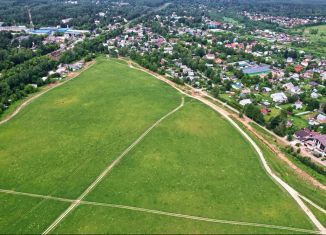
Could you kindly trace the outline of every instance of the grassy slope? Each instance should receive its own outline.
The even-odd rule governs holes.
[[[288,166],[280,159],[268,148],[260,141],[243,127],[243,125],[237,121],[238,125],[242,127],[258,145],[261,149],[266,159],[273,170],[275,172],[286,182],[293,187],[300,193],[316,203],[321,207],[326,208],[326,196],[325,192],[313,186],[308,182],[304,181],[300,176],[298,176],[296,172]],[[308,207],[309,207],[320,222],[326,227],[326,218],[324,214],[312,206],[310,204],[306,203]],[[311,172],[312,176],[315,173]],[[304,169],[306,170],[309,172],[309,169]],[[259,127],[254,125],[253,125],[255,127]],[[258,130],[260,128],[255,128]]]
[[[304,35],[308,37],[308,38],[314,42],[319,41],[326,43],[326,36],[322,36],[322,34],[326,34],[326,24],[322,25],[314,26],[305,27],[304,30]],[[316,34],[310,34],[310,29],[318,29],[318,33]]]
[[[188,102],[185,107],[180,111],[161,124],[130,154],[123,161],[88,197],[87,200],[120,204],[207,217],[221,219],[282,225],[306,228],[313,227],[292,199],[277,186],[264,172],[254,151],[239,133],[214,112],[205,106],[194,101]],[[78,228],[83,227],[84,220],[80,214],[65,224],[65,228]],[[107,232],[107,224],[97,221],[98,231]],[[87,213],[95,215],[99,212],[96,208]],[[253,228],[250,232],[259,232]]]
[[[294,29],[293,32],[303,31],[304,32],[304,36],[308,38],[308,39],[311,43],[306,46],[307,47],[302,48],[298,48],[299,50],[302,49],[312,53],[315,53],[321,56],[324,56],[326,52],[326,35],[325,37],[326,31],[326,24],[322,25],[316,26],[311,26],[301,27],[297,29]],[[318,34],[314,35],[309,33],[310,29],[318,29]]]
[[[317,172],[311,168],[306,165],[305,165],[293,156],[285,152],[285,153],[290,161],[292,161],[295,165],[303,170],[313,177],[319,181],[323,184],[326,184],[326,177],[323,175]],[[251,125],[254,128],[267,140],[271,142],[275,141],[275,137],[271,136],[271,134],[269,133],[256,123],[252,122]],[[326,204],[325,205],[326,207]]]
[[[99,173],[143,132],[157,120],[171,110],[180,104],[180,96],[170,87],[141,72],[129,69],[124,65],[113,62],[108,62],[102,57],[95,66],[85,72],[78,78],[46,94],[32,103],[17,116],[8,123],[0,127],[0,188],[43,194],[51,194],[65,197],[76,198],[94,179]]]
[[[256,142],[263,152],[264,155],[270,166],[282,179],[293,187],[305,196],[324,208],[326,208],[326,197],[325,192],[313,186],[308,182],[304,181],[300,176],[298,176],[296,172],[286,164],[285,165],[284,161],[277,157],[270,149],[244,128],[242,124],[236,121],[240,127],[248,133],[252,139]]]

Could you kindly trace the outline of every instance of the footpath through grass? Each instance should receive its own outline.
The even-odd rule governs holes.
[[[148,128],[160,118],[178,106],[181,101],[180,95],[171,87],[140,71],[129,69],[126,65],[100,57],[94,66],[75,79],[45,94],[31,103],[10,121],[0,126],[0,188],[39,194],[71,198],[76,199],[100,173]],[[24,230],[19,223],[11,224],[10,220],[20,215],[20,204],[13,206],[12,211],[4,213],[5,205],[1,204],[1,210],[4,214],[0,215],[0,232],[20,231],[24,233],[29,229]],[[44,228],[40,223],[34,233],[41,233]],[[39,212],[39,208],[27,203],[32,211]],[[49,220],[47,226],[53,221]]]
[[[326,208],[326,195],[324,191],[312,185],[301,177],[291,168],[282,160],[278,157],[265,145],[250,132],[238,121],[234,119],[237,123],[257,144],[261,149],[268,163],[275,173],[279,175],[284,181],[290,185],[300,193],[316,203],[321,207]]]
[[[129,68],[126,64],[100,57],[94,66],[75,79],[47,93],[33,102],[10,121],[0,127],[0,188],[76,199],[99,174],[149,127],[155,122],[180,104],[180,95],[173,88],[140,71]],[[188,98],[184,107],[161,123],[123,159],[86,199],[90,201],[105,202],[220,219],[269,224],[308,229],[313,229],[313,226],[291,197],[270,179],[264,171],[254,150],[238,131],[211,109],[200,103]],[[89,205],[81,205],[64,219],[55,232],[60,233],[237,233],[282,233],[288,231],[193,221],[184,219]],[[0,207],[0,233],[41,233],[68,207],[66,203],[6,195],[2,195]]]
[[[326,184],[326,177],[323,175],[319,173],[310,167],[306,165],[301,162],[296,158],[285,151],[285,146],[281,147],[281,151],[286,155],[288,159],[298,167],[320,182],[323,184]],[[273,136],[260,126],[254,122],[250,122],[251,126],[258,132],[267,140],[271,142],[269,143],[275,143],[275,146],[280,144],[276,144],[277,143],[274,136]]]
[[[119,164],[115,169],[85,200],[126,205],[171,212],[220,219],[269,224],[312,229],[310,222],[291,197],[272,181],[264,171],[254,150],[241,134],[215,112],[199,102],[192,100],[188,100],[182,109],[162,123]],[[100,209],[96,207],[81,206],[71,217],[62,223],[56,232],[75,231],[82,233],[90,232],[90,228],[96,227],[96,232],[107,232],[109,228],[105,221],[113,220],[112,214],[105,215],[104,210],[112,211],[109,209]],[[226,226],[221,230],[215,232],[235,233],[248,232],[252,233],[261,232],[260,229],[237,226],[233,229],[228,230]],[[196,233],[213,232],[216,224],[207,223],[206,228],[198,226]],[[128,221],[121,221],[121,227],[119,231],[128,232]],[[173,224],[174,231],[182,231],[183,225]],[[153,218],[151,224],[145,226],[154,227],[158,223]],[[159,232],[163,233],[171,231],[169,226]],[[91,221],[85,214],[91,214],[96,221]],[[88,222],[90,227],[83,225]],[[103,218],[108,218],[99,220],[95,218]],[[224,226],[218,224],[219,228]]]

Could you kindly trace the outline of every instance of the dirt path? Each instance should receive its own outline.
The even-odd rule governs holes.
[[[247,117],[240,118],[239,116],[234,114],[230,112],[227,112],[231,117],[237,120],[243,124],[251,133],[263,143],[274,153],[286,163],[292,169],[302,178],[307,182],[311,183],[314,186],[326,191],[326,186],[314,178],[304,171],[298,167],[291,161],[290,161],[286,155],[282,152],[273,144],[268,141],[254,128],[249,124],[253,121]],[[205,93],[203,93],[203,96],[207,97],[210,99],[223,105],[223,103],[217,99],[208,95]],[[274,136],[276,134],[274,133],[270,133]],[[284,143],[283,139],[280,140]],[[279,138],[278,135],[277,138]]]
[[[316,231],[299,228],[293,227],[289,227],[277,225],[256,223],[252,222],[248,222],[231,220],[224,220],[204,217],[185,214],[176,213],[151,209],[132,206],[115,204],[90,201],[86,201],[82,200],[80,204],[95,206],[102,207],[107,207],[128,210],[142,212],[167,216],[172,217],[182,218],[199,221],[203,221],[213,223],[227,224],[244,226],[255,227],[269,228],[274,229],[292,231],[302,233],[306,233],[319,234]],[[0,193],[4,193],[4,194],[24,196],[41,199],[58,201],[63,202],[69,202],[73,204],[74,200],[70,199],[45,195],[35,194],[15,191],[9,190],[0,189]]]
[[[157,121],[149,128],[137,139],[119,156],[112,163],[106,167],[103,171],[86,189],[77,199],[73,201],[71,205],[43,232],[43,234],[47,234],[57,227],[58,224],[72,211],[78,206],[81,202],[105,177],[106,176],[111,172],[114,167],[120,163],[124,156],[125,156],[138,144],[157,126],[165,119],[171,115],[176,112],[184,106],[184,97],[182,97],[181,104],[176,108],[165,115]]]
[[[223,108],[219,108],[219,112],[225,115],[230,116],[241,122],[246,128],[260,140],[273,152],[281,159],[286,163],[302,178],[306,181],[319,188],[326,191],[326,186],[295,165],[294,163],[290,161],[286,155],[280,151],[277,147],[270,143],[261,136],[261,134],[256,131],[250,124],[253,121],[246,117],[239,118],[239,116],[232,113]],[[206,97],[225,106],[225,104],[219,100],[215,98],[208,95],[207,93],[195,91],[193,87],[187,86],[188,90],[186,90],[180,86],[165,78],[148,70],[136,67],[132,65],[132,62],[128,61],[129,67],[143,71],[150,74],[176,88],[183,93],[189,95],[194,98],[198,98],[202,101]],[[275,135],[274,132],[270,134]],[[198,95],[192,95],[196,93]]]
[[[192,90],[192,94],[188,94],[188,93],[182,90],[182,88],[169,80],[162,76],[152,72],[144,68],[137,68],[133,66],[132,68],[145,72],[153,76],[158,79],[167,83],[178,90],[180,90],[188,96],[200,101],[219,113],[237,129],[250,143],[258,154],[259,157],[264,169],[271,178],[285,189],[297,203],[305,214],[307,215],[310,220],[316,227],[321,234],[326,234],[326,229],[319,221],[308,207],[304,203],[301,197],[305,197],[298,192],[285,182],[272,171],[267,162],[261,150],[258,146],[245,131],[244,131],[230,118],[230,114],[229,112],[206,99],[201,95],[196,96],[192,95],[196,93],[195,89]],[[130,68],[132,62],[128,61]]]
[[[60,82],[49,84],[49,88],[41,92],[36,94],[29,98],[25,101],[19,106],[15,109],[15,111],[4,119],[0,121],[0,125],[1,125],[9,121],[14,117],[24,108],[33,101],[51,90],[62,85],[71,80],[75,78],[84,71],[96,63],[93,61],[85,64],[84,68],[81,70],[76,72],[72,72],[67,75],[67,80]]]
[[[261,128],[272,136],[274,137],[278,144],[280,144],[286,147],[287,145],[288,147],[291,143],[286,140],[286,137],[281,137],[277,135],[273,132],[262,126],[261,127]],[[234,112],[239,114],[239,111],[235,109],[227,104],[213,97],[206,92],[201,91],[200,93],[201,95],[213,100],[228,108],[230,110],[234,111]],[[308,157],[313,161],[323,166],[325,166],[325,162],[324,162],[320,159],[313,156],[312,154],[305,150],[305,148],[301,148],[301,155]],[[247,125],[254,121],[251,120],[251,119],[245,116],[243,118],[239,119],[239,117],[234,115],[233,115],[236,119],[244,123],[246,126],[246,127],[250,126],[251,127],[250,131],[255,129],[250,125]],[[274,144],[274,148],[275,150],[275,146]],[[260,136],[262,135],[260,134],[259,134]],[[190,85],[185,85],[188,86]]]
[[[219,108],[219,112],[223,113],[225,115],[230,116],[235,119],[242,123],[245,127],[269,148],[273,152],[281,159],[286,163],[302,178],[306,181],[319,188],[326,191],[326,186],[321,183],[304,171],[302,170],[289,160],[287,156],[283,153],[274,145],[270,143],[257,132],[250,124],[252,121],[247,117],[239,118],[239,116],[232,113],[223,108]],[[206,97],[216,102],[217,102],[223,106],[228,106],[228,105],[217,99],[209,95],[205,92],[201,92],[195,91],[190,85],[186,85],[187,90],[185,90],[185,87],[182,87],[176,84],[162,76],[154,73],[146,69],[140,68],[133,66],[131,61],[123,59],[124,61],[128,62],[129,67],[143,71],[150,74],[155,77],[165,82],[174,87],[179,91],[190,96],[202,99]],[[235,113],[239,112],[231,107],[230,107]],[[274,136],[276,134],[270,133]]]

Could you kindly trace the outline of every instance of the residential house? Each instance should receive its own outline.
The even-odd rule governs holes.
[[[268,87],[264,87],[263,86],[262,91],[268,93],[266,92],[271,92],[272,90],[272,89]]]
[[[313,150],[318,153],[324,156],[326,155],[326,135],[317,135],[313,137],[310,137],[305,141],[305,145],[312,150]]]
[[[294,88],[294,85],[290,82],[285,84],[281,87],[284,89],[287,91],[288,91]]]
[[[319,95],[317,92],[312,92],[311,94],[311,98],[316,99],[320,96]]]
[[[298,65],[297,64],[294,68],[294,69],[296,73],[300,73],[302,71],[303,67],[304,66]]]
[[[294,105],[295,109],[297,109],[298,110],[303,108],[303,102],[299,101],[296,101]]]
[[[307,139],[315,136],[319,134],[319,133],[309,130],[311,129],[305,128],[303,129],[302,129],[296,132],[295,133],[294,135],[298,140],[303,141],[307,140]]]
[[[213,54],[208,54],[204,57],[208,60],[214,60],[215,59],[215,55]]]
[[[282,92],[277,93],[271,94],[271,98],[272,98],[274,102],[279,103],[283,103],[287,101],[287,96]]]
[[[244,106],[252,103],[253,102],[249,99],[242,99],[244,100],[240,100],[239,104],[242,106]]]
[[[325,115],[320,113],[320,115],[319,113],[316,117],[316,120],[320,123],[325,123],[326,121],[326,116]]]
[[[292,57],[288,57],[286,61],[286,63],[293,63],[293,58]]]

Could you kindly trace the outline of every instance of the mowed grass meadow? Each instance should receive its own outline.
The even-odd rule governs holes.
[[[163,116],[180,105],[182,95],[169,86],[145,73],[131,68],[117,60],[102,57],[97,59],[96,64],[71,81],[47,93],[33,102],[10,121],[0,127],[0,188],[30,193],[75,199],[95,180],[97,176],[146,130]],[[269,178],[261,166],[257,155],[249,143],[225,120],[209,108],[190,98],[186,98],[184,106],[153,129],[104,179],[84,200],[90,201],[124,205],[217,219],[269,224],[307,229],[314,229],[308,219],[291,197]],[[58,233],[291,233],[290,231],[197,221],[117,208],[81,204],[65,218],[53,232]],[[0,194],[0,233],[41,233],[68,207],[69,203],[21,196]]]

